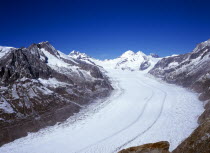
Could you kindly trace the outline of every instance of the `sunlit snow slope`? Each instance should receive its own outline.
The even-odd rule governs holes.
[[[197,98],[195,94],[180,87],[162,82],[155,79],[141,71],[130,71],[110,68],[109,62],[105,64],[100,63],[106,70],[113,83],[113,87],[116,89],[110,97],[104,101],[88,107],[78,114],[68,119],[65,123],[44,129],[36,133],[31,133],[26,137],[19,139],[0,148],[0,152],[5,153],[113,153],[124,148],[141,144],[163,140],[169,141],[171,145],[169,150],[172,150],[197,127],[197,118],[203,111],[202,103]]]

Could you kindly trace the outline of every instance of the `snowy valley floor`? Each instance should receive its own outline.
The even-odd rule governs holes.
[[[5,145],[0,148],[0,153],[113,153],[127,147],[139,145],[147,143],[161,141],[165,140],[170,142],[170,150],[172,150],[197,127],[197,118],[203,111],[202,103],[197,99],[197,95],[183,88],[165,83],[157,80],[141,72],[134,72],[118,70],[107,69],[108,75],[112,80],[115,90],[112,95],[100,104],[100,102],[94,104],[83,110],[78,114],[70,118],[64,123],[43,129],[36,133],[30,133],[27,137],[21,138],[11,143]]]

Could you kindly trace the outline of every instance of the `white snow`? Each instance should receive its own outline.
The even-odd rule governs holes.
[[[12,90],[12,95],[13,99],[19,99],[20,98],[17,92],[17,89],[15,84],[14,83]]]
[[[44,49],[42,47],[41,51],[48,57],[48,65],[54,69],[56,69],[58,67],[63,67],[67,68],[69,65],[69,64],[65,62],[62,60],[61,60],[57,57],[53,55]]]
[[[10,104],[7,102],[5,98],[1,97],[0,98],[0,109],[4,110],[3,111],[3,112],[11,114],[12,113],[14,113],[14,111]]]
[[[76,59],[86,58],[90,57],[86,54],[84,53],[80,53],[79,51],[76,51],[74,50],[70,52],[69,56]]]
[[[210,39],[208,40],[203,42],[197,45],[195,49],[194,48],[193,52],[197,52],[207,46],[210,46]]]
[[[178,66],[180,64],[177,62],[172,62],[167,66],[170,68]]]
[[[8,53],[14,48],[12,47],[10,47],[0,46],[0,59],[2,57]]]
[[[85,62],[89,64],[94,64],[91,62],[93,61],[89,59],[93,59],[91,57],[84,53],[82,53],[78,51],[73,50],[73,52],[72,50],[68,56],[69,57],[74,59],[78,59]]]
[[[123,58],[128,58],[136,54],[132,51],[130,50],[129,50],[125,52],[120,56]]]
[[[65,123],[43,129],[36,133],[31,133],[26,137],[18,139],[1,147],[0,152],[5,153],[78,153],[113,153],[119,151],[120,149],[152,142],[163,141],[170,141],[170,150],[172,150],[184,139],[198,126],[197,121],[198,116],[203,112],[202,102],[199,101],[196,94],[175,85],[171,85],[157,80],[141,71],[123,71],[119,69],[114,69],[111,63],[105,62],[98,62],[104,67],[112,81],[115,89],[116,89],[111,96],[99,104],[95,103],[74,116],[69,118]]]
[[[59,54],[61,58],[63,58],[71,61],[76,64],[79,64],[72,59],[72,58],[65,54],[60,51],[58,51]]]
[[[57,87],[69,85],[67,83],[58,81],[58,80],[54,78],[50,78],[46,80],[46,79],[39,78],[38,80],[43,84],[47,86],[50,86],[56,88]]]

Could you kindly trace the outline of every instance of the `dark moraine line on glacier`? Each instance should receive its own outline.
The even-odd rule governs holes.
[[[160,112],[157,117],[155,121],[146,129],[142,132],[138,134],[133,138],[123,144],[115,149],[112,153],[115,153],[120,150],[125,146],[127,145],[138,138],[139,137],[143,135],[145,133],[150,129],[151,129],[156,122],[157,122],[160,117],[162,113],[165,102],[167,95],[167,93],[161,89],[158,88],[151,85],[146,84],[149,86],[157,89],[163,92],[164,93],[164,97],[162,103]]]
[[[126,130],[137,122],[142,116],[145,110],[145,109],[147,106],[149,102],[152,98],[154,96],[154,92],[152,88],[149,86],[141,82],[137,81],[139,86],[139,84],[140,84],[144,86],[146,86],[150,88],[151,88],[152,93],[151,95],[146,101],[141,112],[137,118],[135,120],[125,127],[109,136],[105,137],[107,138],[102,139],[99,141],[98,141],[95,143],[84,148],[80,150],[75,152],[76,153],[80,153],[80,152],[89,148],[102,142],[107,140],[108,139],[109,139],[115,136],[116,135],[117,135]],[[121,93],[120,96],[122,95]]]

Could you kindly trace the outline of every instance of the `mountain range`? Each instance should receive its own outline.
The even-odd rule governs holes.
[[[79,111],[97,99],[102,99],[108,97],[115,90],[109,77],[105,71],[108,69],[122,70],[131,73],[134,71],[140,71],[146,75],[151,75],[168,83],[181,86],[199,94],[199,99],[203,101],[205,110],[201,115],[198,120],[199,125],[197,129],[172,152],[178,153],[205,153],[210,152],[210,90],[210,39],[197,45],[192,52],[180,55],[175,55],[162,58],[155,54],[147,55],[140,51],[135,52],[128,50],[116,59],[103,60],[99,60],[77,51],[72,51],[68,56],[57,50],[48,42],[42,42],[37,44],[33,44],[26,48],[0,47],[0,94],[1,98],[0,105],[0,145],[10,142],[16,139],[27,135],[28,132],[35,132],[42,128],[65,120]]]

